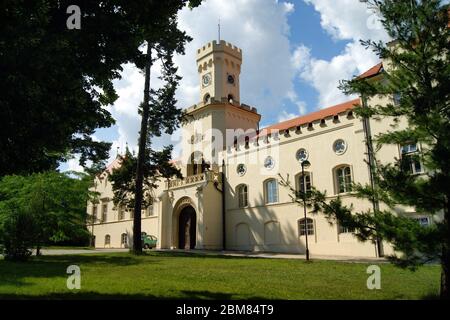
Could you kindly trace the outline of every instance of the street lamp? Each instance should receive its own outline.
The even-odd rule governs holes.
[[[304,159],[301,163],[302,170],[303,188],[302,193],[303,191],[303,197],[304,217],[304,228],[306,247],[306,260],[309,261],[309,257],[308,238],[307,219],[306,212],[306,179],[304,171],[305,167],[307,168],[311,165],[309,161]]]

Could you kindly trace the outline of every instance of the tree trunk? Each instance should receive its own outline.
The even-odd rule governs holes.
[[[445,235],[443,240],[442,249],[441,268],[442,266],[441,277],[441,282],[440,295],[441,299],[446,299],[446,300],[450,299],[449,287],[450,285],[449,280],[450,282],[450,194],[446,198],[446,205],[444,209],[444,217]]]
[[[151,45],[149,41],[147,41],[147,52],[145,70],[144,100],[142,106],[142,114],[141,127],[139,139],[139,146],[137,162],[136,176],[135,180],[136,184],[134,213],[133,230],[133,254],[142,254],[141,231],[141,214],[143,195],[143,164],[145,160],[145,153],[148,137],[147,138],[148,130],[149,107],[150,95],[150,73],[152,64]]]

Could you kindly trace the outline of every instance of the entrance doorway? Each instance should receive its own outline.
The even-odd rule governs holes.
[[[188,206],[183,208],[179,216],[179,235],[178,239],[179,241],[178,248],[187,250],[195,248],[196,242],[196,214],[194,209],[192,206]]]

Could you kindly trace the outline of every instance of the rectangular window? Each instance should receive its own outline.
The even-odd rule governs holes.
[[[345,233],[353,233],[355,231],[354,228],[344,227],[339,224],[338,226],[339,230],[339,232],[340,234]]]
[[[154,209],[153,204],[150,204],[146,211],[147,212],[147,216],[153,216],[154,212],[153,213]]]
[[[266,203],[274,203],[278,202],[278,194],[277,181],[275,180],[268,180],[270,181],[266,182]]]
[[[306,231],[308,235],[314,235],[314,222],[312,219],[308,218],[306,220]],[[299,222],[299,235],[301,236],[305,236],[305,219],[301,219]]]
[[[419,159],[418,160],[419,155],[419,151],[418,147],[416,143],[412,143],[414,144],[410,144],[402,146],[401,145],[400,151],[401,149],[402,164],[405,170],[406,170],[412,174],[419,174],[424,172],[423,167]]]
[[[417,221],[418,221],[421,226],[426,227],[430,225],[430,221],[428,217],[419,217],[417,218],[413,218]]]
[[[119,206],[118,209],[118,220],[123,220],[124,218],[124,210],[122,206]]]
[[[241,208],[243,208],[248,206],[248,188],[246,185],[242,185],[238,188],[239,206]]]
[[[106,203],[102,205],[102,222],[106,222],[107,220],[107,212],[108,206]]]
[[[97,205],[94,205],[92,208],[92,213],[94,223],[96,220],[97,222]]]
[[[399,106],[400,105],[401,97],[401,93],[395,93],[393,96],[393,101],[395,106]]]
[[[349,166],[346,166],[336,169],[336,171],[337,187],[338,193],[343,193],[350,192],[352,187],[352,185],[351,170]]]
[[[302,193],[305,192],[310,192],[311,190],[311,177],[310,173],[305,173],[305,176],[300,175],[299,178],[299,184],[300,190]],[[306,185],[306,189],[305,191],[305,187]]]

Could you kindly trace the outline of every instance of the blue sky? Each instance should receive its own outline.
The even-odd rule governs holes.
[[[200,101],[199,92],[199,80],[195,59],[195,50],[208,42],[217,38],[217,23],[220,17],[221,25],[221,38],[243,49],[243,62],[241,76],[241,102],[254,106],[262,114],[261,127],[352,99],[343,95],[337,88],[339,80],[346,79],[363,72],[380,61],[373,53],[362,48],[359,43],[360,39],[388,40],[386,34],[377,21],[377,16],[358,0],[277,0],[206,0],[200,7],[193,10],[183,9],[179,15],[179,26],[189,34],[194,40],[186,46],[186,55],[176,57],[175,61],[179,67],[179,74],[183,77],[177,96],[179,107],[188,107]],[[137,107],[142,99],[143,75],[131,65],[125,65],[122,74],[122,79],[114,82],[119,98],[114,105],[107,107],[117,122],[113,128],[97,130],[93,138],[114,143],[110,153],[111,159],[116,156],[118,148],[123,151],[127,143],[132,150],[136,150],[138,130],[140,124]],[[180,131],[171,136],[164,136],[154,141],[154,147],[170,144],[177,146],[180,139]],[[80,170],[76,158],[62,165],[61,169]],[[152,84],[157,87],[162,83],[158,79],[159,69],[157,64],[152,70]]]

